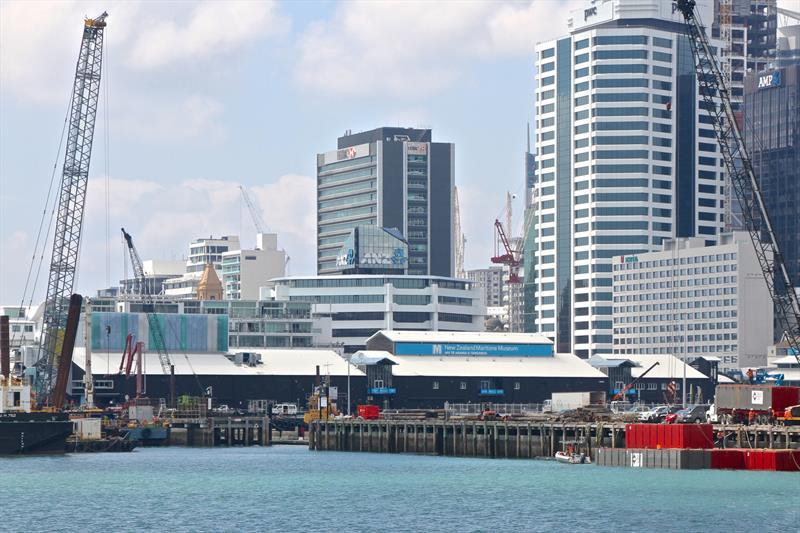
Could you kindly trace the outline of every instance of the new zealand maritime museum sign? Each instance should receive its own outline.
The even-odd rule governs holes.
[[[396,343],[395,350],[395,355],[470,356],[503,356],[514,357],[553,356],[553,346],[549,344],[506,344],[484,343]]]

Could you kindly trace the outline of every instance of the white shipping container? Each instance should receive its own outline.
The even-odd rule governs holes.
[[[86,418],[82,419],[74,419],[73,421],[75,425],[75,433],[81,440],[100,440],[102,437],[102,420],[98,418]]]

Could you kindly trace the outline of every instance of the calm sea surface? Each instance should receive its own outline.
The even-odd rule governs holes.
[[[466,459],[358,453],[310,452],[302,447],[277,446],[268,448],[196,449],[177,448],[141,449],[129,454],[78,454],[59,457],[28,457],[0,459],[0,531],[319,531],[674,531],[797,531],[800,527],[800,473],[640,470],[559,464],[547,461]]]

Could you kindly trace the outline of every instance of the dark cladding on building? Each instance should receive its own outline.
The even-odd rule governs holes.
[[[370,226],[395,230],[398,238],[405,241],[407,249],[407,274],[452,276],[454,268],[454,244],[452,234],[454,171],[454,144],[432,142],[431,129],[395,128],[386,127],[359,133],[349,133],[338,139],[337,149],[317,155],[317,274],[342,273],[341,249],[357,227]],[[385,262],[396,264],[399,257],[392,255]]]
[[[762,191],[767,210],[791,279],[796,287],[800,285],[800,235],[798,209],[800,202],[800,179],[797,174],[800,167],[800,59],[793,64],[781,68],[747,75],[745,83],[744,136]],[[776,341],[781,331],[776,331]]]
[[[540,403],[550,398],[553,392],[605,392],[608,388],[608,379],[604,374],[572,354],[555,353],[552,341],[543,336],[517,333],[453,332],[384,330],[377,333],[367,340],[366,350],[356,352],[352,360],[366,376],[366,401],[388,408],[439,408],[446,403]]]

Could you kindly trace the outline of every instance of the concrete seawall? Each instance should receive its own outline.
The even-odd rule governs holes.
[[[598,460],[597,452],[599,448],[625,449],[625,423],[546,423],[519,421],[369,420],[349,420],[312,421],[307,436],[310,450],[321,451],[342,451],[388,453],[400,453],[470,457],[503,458],[520,458],[553,457],[556,451],[562,451],[566,442],[574,443],[575,450],[589,455],[594,462]],[[717,447],[742,447],[779,449],[800,448],[800,427],[714,426]]]

